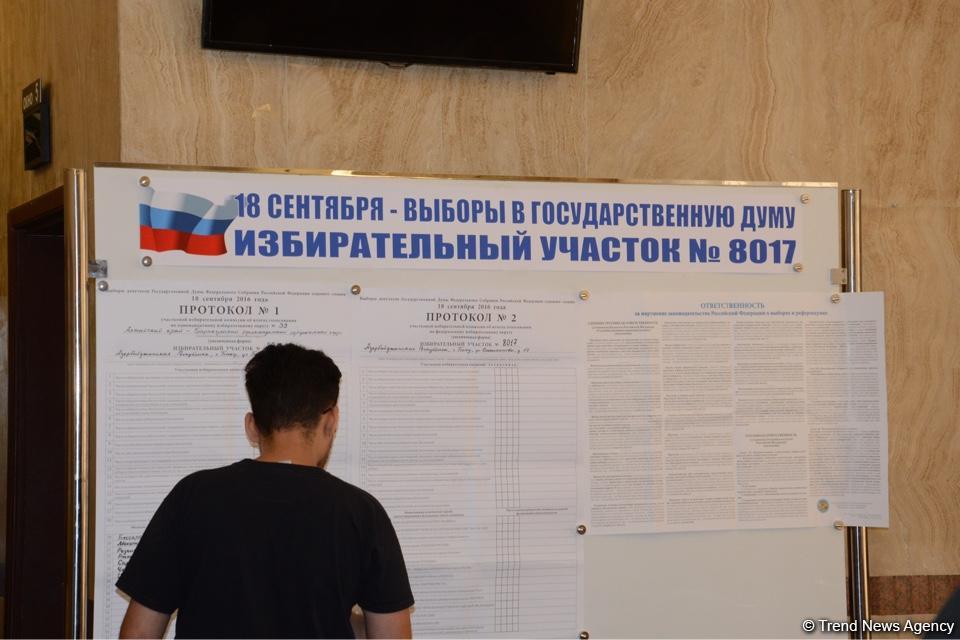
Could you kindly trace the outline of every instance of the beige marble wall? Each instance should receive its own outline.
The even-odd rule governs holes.
[[[418,66],[400,70],[369,63],[206,51],[199,49],[200,0],[119,0],[122,160],[132,162],[271,167],[349,168],[375,171],[675,179],[826,180],[863,189],[866,287],[887,292],[892,527],[871,532],[871,569],[876,575],[960,574],[960,303],[960,1],[948,0],[586,0],[580,73],[573,76]]]

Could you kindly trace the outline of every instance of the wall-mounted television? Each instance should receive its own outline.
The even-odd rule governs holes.
[[[373,60],[396,64],[418,63],[503,68],[575,73],[578,67],[583,0],[204,0],[202,16],[202,44],[203,48]]]

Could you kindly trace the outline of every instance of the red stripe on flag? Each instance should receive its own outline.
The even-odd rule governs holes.
[[[154,239],[153,228],[142,225],[140,227],[140,248],[147,250],[156,250],[156,247]]]
[[[156,229],[141,224],[140,229],[140,249],[159,251],[181,250],[189,254],[200,255],[222,255],[227,253],[224,236],[220,235],[195,235],[185,232],[166,229]]]
[[[153,228],[155,250],[159,252],[174,250],[183,250],[186,245],[190,234],[174,230],[162,229]]]
[[[185,251],[190,254],[201,255],[222,255],[227,253],[224,237],[223,235],[190,235],[185,246]]]

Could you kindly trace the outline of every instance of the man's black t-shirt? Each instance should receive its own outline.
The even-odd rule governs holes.
[[[177,637],[354,637],[349,620],[354,603],[371,612],[390,613],[411,607],[413,600],[399,543],[386,512],[373,496],[319,469],[300,465],[243,460],[230,466],[197,472],[181,480],[164,500],[145,531],[116,586],[142,604],[163,614],[178,610]]]

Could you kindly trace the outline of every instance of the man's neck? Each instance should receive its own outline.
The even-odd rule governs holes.
[[[312,438],[307,437],[304,431],[299,428],[274,432],[269,438],[262,439],[260,443],[260,455],[257,460],[268,462],[286,462],[300,465],[316,467],[324,467],[329,456],[331,442],[323,437],[323,433],[314,433]]]

